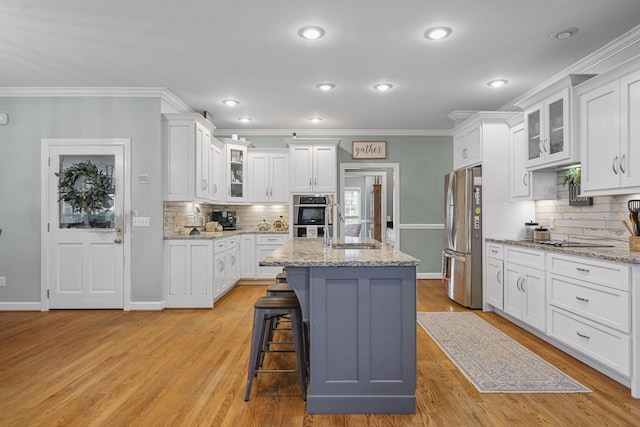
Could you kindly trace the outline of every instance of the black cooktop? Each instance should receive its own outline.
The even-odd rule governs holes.
[[[558,247],[578,247],[576,248],[585,247],[613,247],[613,245],[600,243],[582,242],[576,242],[554,241],[540,241],[536,243],[543,245]]]

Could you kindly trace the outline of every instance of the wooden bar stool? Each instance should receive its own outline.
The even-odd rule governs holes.
[[[253,379],[258,373],[293,372],[298,373],[303,399],[306,400],[306,369],[307,363],[306,359],[305,342],[303,336],[302,315],[298,299],[294,296],[266,296],[258,299],[254,305],[254,320],[246,391],[245,401],[249,400]],[[296,354],[297,365],[295,369],[260,369],[265,351],[273,351],[264,349],[265,336],[269,334],[270,322],[273,316],[290,315],[293,336],[294,350]]]
[[[277,330],[291,330],[291,327],[283,326],[280,324],[285,323],[290,323],[290,316],[286,315],[282,316],[271,316],[271,318],[266,321],[268,322],[267,329],[268,333],[264,335],[262,346],[263,351],[260,364],[261,367],[264,359],[264,352],[269,350],[270,344],[274,343],[274,335]],[[295,293],[289,283],[285,282],[278,282],[276,278],[276,282],[267,287],[267,296],[295,296]],[[275,342],[278,344],[294,344],[290,342]]]
[[[287,282],[286,270],[282,272],[277,274],[276,277],[276,283],[280,283]]]

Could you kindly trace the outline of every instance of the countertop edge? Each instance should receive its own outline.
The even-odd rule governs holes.
[[[533,242],[514,239],[496,238],[485,238],[485,241],[490,242],[523,247],[568,255],[587,257],[631,264],[640,264],[640,252],[633,252],[624,247],[620,242],[615,242],[614,247],[597,248],[591,247],[584,247],[580,248],[570,247],[558,247],[538,244]]]
[[[210,239],[214,240],[244,234],[254,234],[258,235],[265,234],[270,234],[289,235],[289,230],[285,231],[260,231],[256,229],[241,229],[237,230],[230,230],[219,232],[203,232],[202,230],[200,235],[189,235],[188,232],[185,234],[163,234],[163,240],[205,240]]]

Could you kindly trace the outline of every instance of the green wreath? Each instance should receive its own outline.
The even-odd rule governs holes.
[[[110,208],[112,204],[113,182],[112,178],[106,174],[88,159],[86,162],[74,164],[63,171],[54,174],[59,178],[58,186],[59,190],[59,197],[58,201],[63,201],[69,204],[75,212],[85,212],[89,213]]]

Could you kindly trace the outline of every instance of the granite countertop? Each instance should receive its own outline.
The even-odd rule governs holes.
[[[257,229],[257,227],[248,227],[235,230],[230,230],[219,232],[207,232],[200,230],[200,235],[189,235],[191,228],[185,228],[184,233],[165,232],[164,236],[164,240],[179,240],[183,239],[187,240],[210,239],[218,239],[243,234],[289,234],[289,230],[285,231],[277,231],[271,230],[264,232]]]
[[[489,242],[499,243],[525,247],[570,255],[574,255],[635,264],[640,264],[640,252],[629,250],[629,246],[627,242],[612,240],[598,240],[597,243],[614,245],[611,247],[558,247],[540,244],[525,240],[494,238],[486,238],[485,240]]]
[[[342,237],[337,239],[331,239],[331,242],[359,242],[366,243],[375,242],[381,247],[377,249],[335,249],[331,247],[324,247],[323,238],[295,238],[291,239],[258,262],[260,266],[316,267],[343,266],[353,267],[392,266],[414,266],[419,264],[419,260],[394,248],[371,239],[351,238]]]

